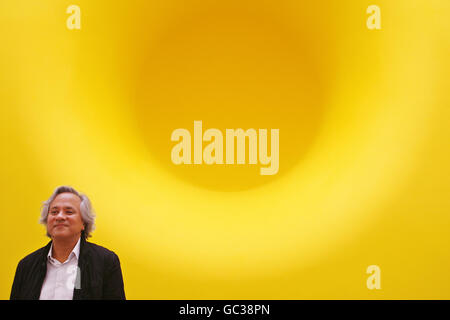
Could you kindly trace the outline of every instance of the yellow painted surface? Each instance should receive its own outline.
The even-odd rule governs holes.
[[[58,185],[70,185],[89,195],[97,214],[96,227],[92,241],[117,252],[121,262],[128,299],[450,299],[450,58],[450,2],[442,0],[394,1],[277,1],[192,1],[166,0],[112,2],[79,0],[75,2],[18,0],[0,2],[0,138],[1,209],[2,231],[0,235],[0,298],[8,300],[16,265],[23,256],[47,244],[44,227],[38,224],[40,205]],[[276,175],[259,175],[260,165],[174,165],[171,161],[171,131],[181,127],[192,131],[195,120],[201,120],[206,128],[280,129],[280,169]],[[68,5],[77,4],[81,11],[81,30],[69,30],[66,25]],[[381,30],[368,30],[366,7],[374,4],[381,8]],[[366,268],[376,264],[381,269],[381,290],[368,290]]]

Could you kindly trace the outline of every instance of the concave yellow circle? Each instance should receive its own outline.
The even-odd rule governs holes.
[[[289,172],[305,156],[317,137],[326,107],[331,77],[327,68],[334,49],[326,33],[315,33],[319,22],[311,20],[308,12],[303,12],[299,17],[305,28],[294,28],[279,17],[259,9],[249,10],[237,5],[221,5],[202,10],[188,11],[172,20],[170,24],[156,35],[139,37],[139,52],[132,67],[134,71],[135,96],[133,110],[136,122],[150,154],[170,173],[195,185],[218,191],[239,191],[261,185]],[[267,129],[270,138],[271,129],[278,129],[280,137],[279,161],[271,166],[279,166],[278,172],[272,175],[261,175],[260,168],[269,166],[258,160],[258,164],[249,164],[249,141],[246,146],[246,164],[193,164],[194,146],[194,121],[202,121],[203,133],[210,128],[217,128],[223,133],[223,163],[226,158],[226,129]],[[191,164],[175,165],[171,160],[171,149],[178,143],[170,141],[171,133],[177,128],[185,128],[191,132]],[[140,29],[150,28],[143,23]],[[269,138],[269,154],[271,142]],[[210,143],[204,142],[203,147]]]

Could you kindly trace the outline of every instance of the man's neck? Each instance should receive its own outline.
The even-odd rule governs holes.
[[[77,237],[69,239],[53,239],[52,248],[52,254],[51,252],[52,257],[62,263],[66,261],[80,238],[80,236]]]

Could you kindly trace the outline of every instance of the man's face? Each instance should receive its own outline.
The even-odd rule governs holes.
[[[81,215],[80,207],[81,199],[76,195],[72,193],[61,193],[52,201],[49,207],[49,212],[47,220],[47,230],[52,239],[66,239],[78,237],[84,228],[84,226]]]

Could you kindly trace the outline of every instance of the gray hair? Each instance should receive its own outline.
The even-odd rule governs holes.
[[[49,207],[52,202],[59,194],[64,193],[72,193],[78,196],[81,200],[80,209],[82,218],[85,228],[82,232],[82,236],[86,239],[91,236],[91,234],[95,228],[95,214],[92,207],[90,200],[87,196],[78,192],[73,188],[69,186],[60,186],[55,189],[53,193],[48,200],[44,201],[41,207],[41,215],[39,221],[42,225],[47,225],[47,220],[49,212]],[[47,236],[50,237],[50,236],[47,230]]]

